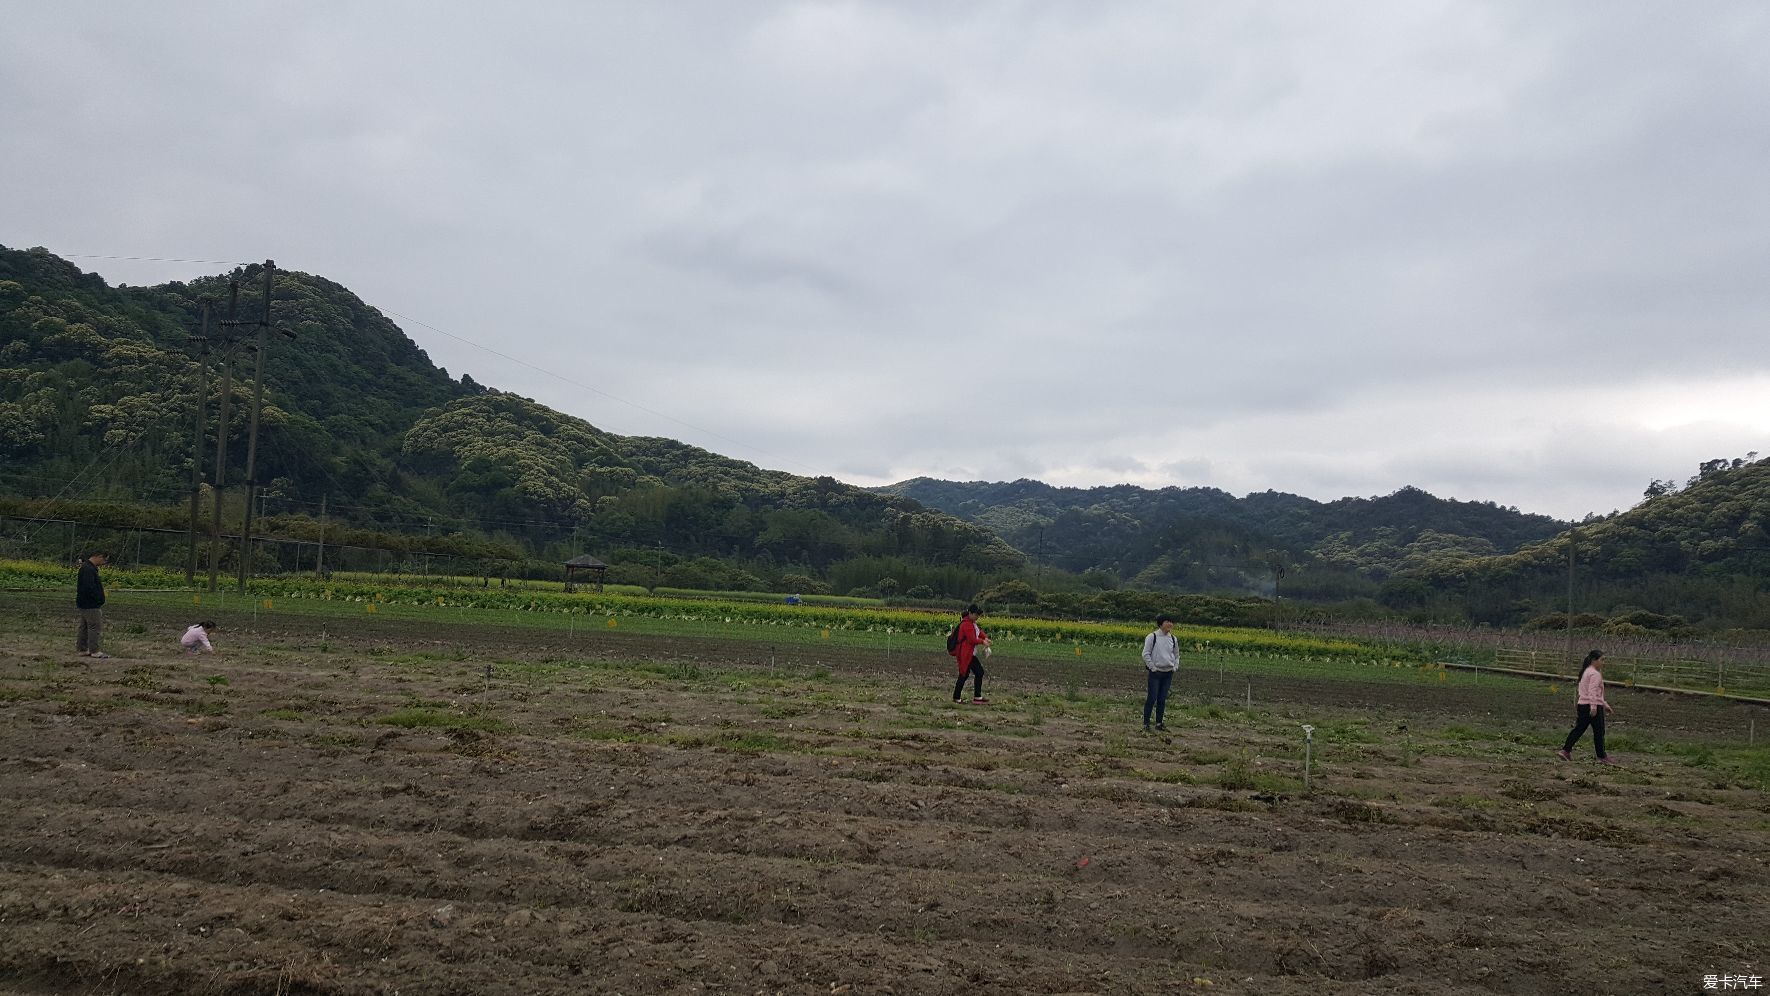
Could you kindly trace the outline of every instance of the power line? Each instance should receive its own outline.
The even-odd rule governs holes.
[[[435,520],[438,524],[448,523],[507,526],[531,528],[570,529],[570,525],[561,520],[508,520],[455,514],[425,509],[422,513],[424,518]],[[187,490],[174,487],[138,487],[130,488],[133,500],[170,500],[184,498]],[[30,480],[71,486],[81,479],[24,474],[4,478],[15,481]],[[385,514],[390,510],[385,506],[358,505],[331,501],[329,507],[334,510],[370,512]],[[315,508],[322,506],[321,502],[289,495],[280,495],[271,499],[283,505],[297,505]],[[352,490],[344,485],[322,464],[315,467],[326,476],[338,493],[348,493]],[[27,499],[62,505],[74,501],[58,495],[52,498]],[[270,447],[286,459],[286,454],[273,443]],[[81,501],[103,500],[82,497]],[[102,453],[95,460],[102,459]]]
[[[56,253],[59,257],[66,258],[93,259],[192,263],[212,265],[237,266],[252,265],[248,262],[216,260],[118,255],[71,253]]]
[[[440,522],[452,522],[464,524],[499,525],[526,527],[542,527],[556,529],[572,527],[560,521],[532,520],[503,520],[451,514],[426,512],[425,517]],[[384,507],[341,504],[333,501],[329,508],[356,511],[387,512]],[[309,500],[289,497],[280,497],[274,500],[288,504],[294,504],[316,507],[322,503]]]
[[[27,522],[38,522],[91,527],[112,532],[182,535],[188,531],[180,527],[163,527],[135,524],[115,524],[82,519],[31,519],[0,513],[0,520],[12,519]],[[462,560],[487,560],[512,563],[511,558],[470,556],[454,553],[425,550],[401,550],[389,547],[364,546],[356,544],[328,542],[326,547],[331,548],[431,556]],[[284,544],[300,546],[318,546],[320,540],[294,537],[260,536],[253,537],[253,542],[259,544]],[[241,535],[237,532],[221,534],[223,540],[238,540]]]
[[[65,497],[72,488],[90,473],[108,450],[101,449],[80,473],[70,480],[58,493],[39,508],[36,521],[41,521],[47,516],[49,511],[66,503]],[[128,449],[119,442],[108,448],[114,450],[111,454],[109,460],[105,462],[104,471],[108,471]],[[99,478],[94,478],[88,485],[96,482]],[[30,535],[27,529],[26,538]]]
[[[0,480],[11,482],[32,481],[48,484],[68,484],[78,480],[78,476],[72,478],[57,476],[7,473],[0,476]],[[158,488],[138,487],[134,496],[138,498],[144,495],[161,496],[171,498],[182,497],[186,490],[181,487],[164,487]]]

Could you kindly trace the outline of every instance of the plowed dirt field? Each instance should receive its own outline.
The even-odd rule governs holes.
[[[1264,680],[1251,712],[1237,681],[1183,671],[1166,736],[1139,734],[1140,666],[1054,683],[1000,659],[987,706],[950,704],[950,661],[939,653],[834,652],[782,661],[751,642],[632,637],[340,619],[320,642],[310,623],[218,635],[224,655],[192,660],[165,650],[185,620],[171,609],[114,612],[111,661],[72,655],[70,611],[32,601],[0,609],[0,992],[221,994],[838,993],[1698,993],[1705,974],[1770,975],[1770,810],[1759,752],[1743,750],[1747,708],[1615,691],[1620,769],[1554,759],[1572,698],[1440,691],[1426,684]],[[1302,722],[1316,726],[1310,788],[1303,788]]]

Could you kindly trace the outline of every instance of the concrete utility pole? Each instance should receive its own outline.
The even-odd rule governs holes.
[[[211,544],[209,562],[208,590],[212,593],[217,591],[217,576],[219,564],[221,529],[225,483],[225,472],[232,380],[233,343],[223,350],[223,372],[217,440],[215,472],[213,480],[214,503],[210,534]],[[230,285],[229,319],[221,325],[237,324],[232,321],[237,312],[239,285],[234,280]]]
[[[1572,665],[1572,632],[1574,624],[1574,594],[1575,542],[1577,535],[1577,527],[1569,530],[1567,610],[1564,644],[1564,665]]]
[[[256,461],[257,444],[263,393],[263,379],[265,360],[268,351],[275,261],[266,259],[263,270],[264,289],[263,316],[258,325],[254,382],[254,400],[250,419],[246,476],[246,499],[243,517],[238,583],[240,592],[245,594],[251,571],[251,545],[254,503],[257,496]]]
[[[320,514],[318,550],[316,557],[316,566],[315,573],[317,579],[325,577],[323,562],[326,524],[327,516],[327,500],[329,495],[323,493]]]
[[[201,333],[191,341],[198,345],[197,360],[197,383],[195,399],[195,423],[192,454],[192,474],[190,498],[186,574],[186,585],[194,585],[197,565],[197,529],[202,478],[202,449],[206,418],[207,366],[209,346],[208,341],[210,312],[209,301],[201,302]]]

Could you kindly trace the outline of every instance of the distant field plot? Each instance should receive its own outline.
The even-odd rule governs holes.
[[[1617,689],[1612,745],[1625,768],[1553,759],[1571,714],[1571,687],[1351,659],[1188,653],[1165,737],[1138,733],[1142,670],[1127,648],[1008,640],[992,659],[988,706],[951,705],[952,662],[928,635],[725,624],[704,618],[592,617],[500,609],[282,598],[193,602],[191,593],[117,593],[108,612],[111,661],[75,658],[65,593],[0,597],[0,920],[0,991],[110,993],[1172,993],[1556,993],[1590,990],[1697,993],[1705,973],[1766,973],[1763,911],[1770,906],[1770,753],[1757,707]],[[221,657],[178,657],[171,642],[196,613],[218,617]],[[1315,728],[1305,773],[1302,723]]]

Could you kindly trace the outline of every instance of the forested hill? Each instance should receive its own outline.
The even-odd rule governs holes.
[[[841,590],[872,585],[889,572],[897,583],[968,596],[988,575],[1018,566],[1023,557],[986,530],[900,497],[882,496],[835,481],[773,472],[666,439],[616,436],[526,399],[449,377],[390,320],[343,287],[321,277],[279,269],[274,275],[272,321],[296,339],[275,338],[267,365],[258,472],[273,530],[295,536],[327,498],[332,516],[358,526],[485,535],[538,558],[589,551],[619,563],[623,553],[660,567],[683,566],[667,583],[749,586],[832,578]],[[255,322],[262,313],[262,268],[151,287],[115,287],[44,250],[0,249],[0,494],[170,506],[188,495],[196,390],[195,347],[201,301],[210,299],[218,320],[228,308],[230,280],[240,283],[238,316]],[[233,382],[228,478],[243,479],[252,354],[239,350]],[[213,432],[221,389],[218,363],[208,378],[208,424]],[[212,461],[213,437],[203,442],[204,461]]]
[[[17,494],[55,494],[102,452],[107,470],[92,493],[103,497],[161,499],[187,493],[190,474],[195,366],[190,338],[200,333],[200,301],[213,301],[210,335],[217,348],[207,384],[212,402],[221,394],[220,345],[230,337],[252,338],[256,329],[222,330],[232,279],[241,283],[238,316],[255,322],[262,314],[262,268],[254,264],[230,275],[150,287],[113,287],[48,252],[0,249],[0,457],[0,485]],[[266,405],[261,426],[260,480],[281,479],[343,494],[364,494],[392,476],[401,435],[422,412],[473,392],[471,382],[456,383],[390,321],[335,282],[299,273],[277,273],[273,321],[297,338],[275,340],[266,370]],[[234,354],[235,417],[248,410],[253,354],[245,348]],[[243,474],[246,452],[233,445],[229,463]],[[235,434],[243,443],[244,419],[233,418]]]
[[[1067,570],[1107,572],[1121,579],[1160,585],[1233,587],[1237,572],[1254,588],[1268,584],[1275,568],[1293,575],[1294,583],[1347,590],[1319,592],[1325,595],[1357,593],[1359,577],[1367,587],[1421,559],[1448,551],[1474,555],[1509,552],[1558,533],[1566,524],[1488,503],[1441,499],[1411,487],[1379,498],[1344,498],[1330,503],[1271,491],[1240,497],[1209,487],[1148,489],[1127,485],[1085,489],[1057,487],[1029,480],[1000,483],[960,483],[917,478],[879,490],[908,497],[986,526],[1019,548]]]
[[[1572,552],[1575,612],[1612,617],[1611,627],[1674,628],[1685,621],[1770,630],[1770,459],[1743,458],[1707,460],[1680,489],[1656,480],[1637,507],[1506,554],[1485,557],[1447,556],[1421,562],[1390,581],[1387,602],[1397,607],[1452,603],[1478,621],[1519,622],[1525,605],[1540,613],[1565,607],[1570,548]],[[1559,627],[1565,615],[1552,615],[1540,621]]]

